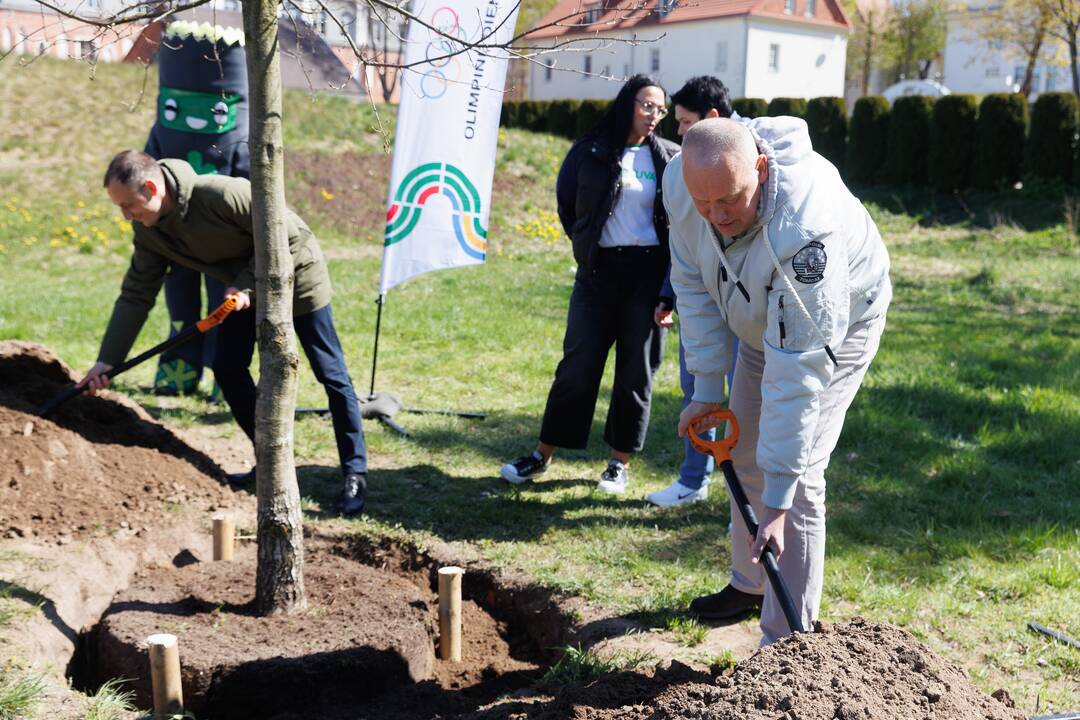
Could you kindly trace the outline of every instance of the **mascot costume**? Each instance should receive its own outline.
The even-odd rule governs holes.
[[[155,159],[176,158],[187,160],[198,174],[221,174],[245,178],[249,176],[248,119],[248,89],[243,30],[176,20],[164,31],[158,56],[159,72],[158,114],[144,150]],[[155,393],[164,395],[189,394],[197,391],[203,368],[211,365],[218,329],[162,354],[154,382]],[[204,316],[200,272],[172,264],[163,284],[170,321],[170,337]],[[224,284],[207,276],[205,280],[209,310],[223,302]],[[216,383],[212,395],[220,398]]]

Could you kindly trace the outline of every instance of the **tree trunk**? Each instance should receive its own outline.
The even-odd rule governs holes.
[[[250,143],[253,231],[255,239],[255,305],[259,355],[259,378],[256,410],[257,524],[258,558],[256,582],[256,608],[261,615],[285,613],[306,607],[303,573],[303,546],[302,519],[293,453],[293,425],[299,361],[292,323],[293,265],[288,244],[283,176],[282,105],[278,39],[277,0],[243,0],[250,99]]]
[[[1032,85],[1035,67],[1037,63],[1039,55],[1044,38],[1044,32],[1041,31],[1037,33],[1032,48],[1028,54],[1028,58],[1024,78],[1019,91],[1025,98],[1029,97],[1032,90]]]
[[[1078,54],[1077,41],[1077,26],[1070,25],[1068,35],[1068,41],[1073,89],[1074,94],[1080,97],[1080,74],[1077,67]]]
[[[862,90],[861,95],[865,97],[869,94],[871,69],[872,69],[874,37],[873,20],[873,11],[872,9],[867,12],[866,22],[864,24],[866,36],[862,61]]]

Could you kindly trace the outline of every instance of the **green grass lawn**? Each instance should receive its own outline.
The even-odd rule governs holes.
[[[829,473],[829,542],[822,616],[835,621],[857,614],[901,625],[968,670],[982,689],[1007,688],[1025,712],[1080,709],[1080,653],[1025,630],[1030,619],[1080,637],[1080,299],[1080,243],[1063,222],[1061,191],[1051,189],[941,201],[915,193],[866,196],[892,254],[896,293],[881,351],[849,415]],[[503,131],[485,266],[424,275],[390,292],[385,306],[377,386],[398,392],[411,407],[485,411],[484,422],[429,415],[400,415],[413,435],[407,441],[373,423],[366,428],[373,469],[369,517],[352,522],[357,532],[468,542],[497,563],[518,567],[550,586],[588,597],[614,613],[638,613],[659,627],[687,627],[678,617],[692,596],[718,589],[726,579],[728,508],[719,490],[705,504],[664,511],[647,508],[643,497],[673,480],[683,449],[673,431],[680,406],[675,342],[670,342],[656,389],[648,448],[633,463],[631,492],[617,500],[591,492],[605,459],[601,434],[610,376],[606,377],[589,451],[562,453],[542,483],[509,489],[496,477],[500,463],[532,447],[560,348],[574,261],[554,216],[553,184],[567,141],[521,131]],[[142,144],[153,118],[152,88],[132,112],[143,76],[138,68],[101,66],[92,82],[81,65],[41,61],[26,69],[0,62],[0,337],[43,342],[80,370],[91,365],[129,256],[128,231],[100,189],[100,174],[113,151]],[[334,98],[288,94],[285,119],[288,198],[321,237],[335,286],[334,311],[354,380],[368,390],[388,164],[371,107]],[[336,458],[328,420],[306,416],[296,429],[301,488],[309,515],[321,518],[333,497]],[[152,366],[125,375],[122,385],[150,406]],[[136,347],[146,348],[162,338],[167,321],[160,302]],[[194,423],[211,406],[191,399],[169,414],[175,422]],[[314,377],[302,373],[300,405],[325,403]],[[100,113],[80,116],[64,97],[76,94]],[[383,127],[392,132],[392,112],[382,110]]]

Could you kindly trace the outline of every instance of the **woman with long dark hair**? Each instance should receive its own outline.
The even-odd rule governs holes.
[[[570,299],[562,359],[548,397],[536,451],[503,465],[500,475],[514,485],[544,474],[557,448],[582,449],[586,447],[602,375],[611,345],[615,346],[615,372],[604,437],[612,452],[597,489],[610,493],[624,493],[629,480],[629,456],[643,448],[649,417],[652,379],[661,361],[664,331],[654,323],[653,314],[669,260],[667,219],[662,202],[662,176],[668,161],[678,150],[678,146],[661,138],[655,130],[667,111],[665,92],[656,80],[637,74],[626,82],[598,124],[572,146],[561,167],[556,188],[559,219],[571,241],[578,266]]]

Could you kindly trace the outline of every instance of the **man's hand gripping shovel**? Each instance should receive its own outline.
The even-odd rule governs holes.
[[[731,452],[739,439],[739,427],[734,414],[730,409],[720,409],[702,415],[689,422],[688,433],[692,444],[699,452],[711,454],[723,472],[730,493],[752,538],[757,536],[758,524],[755,513],[737,477],[731,457]],[[760,559],[765,568],[770,583],[783,611],[789,626],[793,632],[805,632],[788,589],[780,574],[776,556],[772,547],[766,544]],[[698,432],[714,427],[722,427],[725,420],[729,422],[730,432],[729,436],[710,441],[699,436]]]
[[[165,351],[178,346],[222,323],[229,314],[236,308],[237,302],[236,296],[230,294],[222,304],[209,315],[165,341],[134,357],[116,366],[104,374],[110,379]],[[60,406],[80,394],[88,388],[88,384],[84,381],[66,389],[60,394],[47,402],[38,409],[38,416],[47,417]]]

